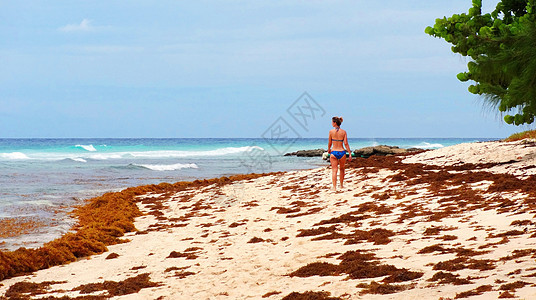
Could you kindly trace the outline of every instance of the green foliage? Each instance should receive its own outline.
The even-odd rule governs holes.
[[[482,96],[487,103],[495,107],[501,112],[516,112],[512,115],[508,114],[504,118],[505,123],[519,125],[533,123],[536,112],[536,0],[503,0],[498,3],[495,10],[491,13],[481,14],[482,0],[472,0],[472,6],[468,12],[437,19],[433,27],[426,27],[425,33],[443,39],[452,45],[452,51],[471,58],[467,72],[459,73],[456,77],[461,81],[472,81],[476,82],[468,88],[469,92]]]

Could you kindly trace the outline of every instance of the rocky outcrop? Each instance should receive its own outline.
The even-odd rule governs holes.
[[[295,152],[289,153],[287,153],[283,156],[289,156],[308,157],[321,157],[324,152],[326,152],[326,150],[322,149],[315,149],[313,150],[300,150]]]
[[[409,152],[422,151],[422,149],[416,148],[410,148],[408,149],[400,148],[397,146],[380,145],[376,146],[366,147],[359,149],[353,150],[353,157],[362,157],[367,158],[373,155],[384,156],[401,154]],[[329,154],[323,149],[314,149],[312,150],[301,150],[294,152],[284,154],[284,156],[312,157],[321,157],[325,159],[329,158]]]
[[[403,149],[405,148],[400,148],[396,146],[379,145],[377,146],[367,147],[359,149],[354,150],[354,156],[360,157],[364,157],[366,158],[370,156],[375,155],[383,156],[400,154],[417,151],[421,151],[422,149],[415,148]]]

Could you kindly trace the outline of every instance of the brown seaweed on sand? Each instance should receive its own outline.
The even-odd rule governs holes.
[[[372,242],[376,245],[383,245],[387,244],[391,242],[390,237],[396,235],[393,231],[381,228],[377,228],[369,230],[365,230],[355,229],[352,233],[348,234],[342,234],[334,231],[325,235],[319,236],[311,240],[315,241],[319,240],[340,239],[346,239],[345,245],[357,244],[362,241]],[[309,233],[314,232],[314,229],[307,231],[303,231]]]
[[[186,249],[182,252],[172,251],[167,258],[179,258],[184,257],[188,260],[192,260],[198,258],[199,256],[197,255],[199,250],[202,250],[202,248],[196,247],[191,247]]]
[[[461,278],[460,279],[459,274],[456,274],[448,272],[439,271],[432,276],[433,277],[427,280],[429,281],[436,282],[439,284],[448,284],[461,285],[470,284],[473,282],[468,278]]]
[[[435,245],[428,246],[422,249],[417,252],[419,254],[424,254],[436,252],[440,252],[440,254],[451,253],[456,253],[458,257],[459,256],[475,256],[485,254],[491,252],[489,251],[477,251],[472,249],[468,249],[460,247],[456,248],[446,248],[442,246],[444,245],[438,244],[433,244]]]
[[[293,292],[286,296],[281,299],[284,300],[342,300],[342,298],[338,297],[330,297],[330,293],[325,291],[317,292],[311,291],[307,291],[302,293],[297,292]]]
[[[418,272],[412,271],[405,269],[398,269],[400,270],[394,272],[394,274],[392,274],[383,279],[382,282],[387,283],[392,283],[410,281],[417,279],[422,277],[424,273],[422,272]]]
[[[445,241],[450,241],[458,239],[458,237],[454,235],[445,235],[435,238],[437,239]]]
[[[302,267],[288,275],[294,277],[327,276],[335,276],[343,274],[347,274],[349,278],[355,279],[368,278],[372,278],[384,276],[389,276],[384,279],[384,283],[389,283],[406,281],[410,281],[422,277],[423,273],[410,271],[404,268],[398,268],[392,265],[387,264],[383,264],[375,257],[374,253],[362,251],[349,251],[337,257],[342,261],[337,265],[325,262],[314,262]]]
[[[437,235],[442,231],[450,230],[454,230],[458,228],[454,227],[438,226],[437,226],[430,226],[432,227],[427,227],[423,234],[427,236],[433,235]]]
[[[498,298],[515,298],[515,295],[509,292],[509,291],[505,291],[501,293]]]
[[[357,285],[358,288],[363,288],[363,290],[359,293],[362,294],[390,294],[395,293],[406,290],[407,289],[412,287],[409,285],[395,285],[387,283],[380,283],[373,281],[369,284],[362,283]]]
[[[263,242],[267,241],[261,238],[255,237],[251,238],[248,242],[249,243],[257,243]]]
[[[53,281],[47,281],[39,283],[28,282],[26,281],[22,281],[14,284],[6,291],[5,295],[6,299],[28,299],[32,296],[43,294],[49,291],[51,285],[65,283],[65,281],[61,282]]]
[[[97,283],[85,284],[75,288],[74,290],[78,291],[82,294],[86,294],[93,293],[99,291],[107,291],[109,296],[117,296],[131,294],[139,292],[141,289],[146,288],[159,286],[159,284],[150,281],[149,274],[145,273],[132,278],[128,278],[122,281],[105,281],[101,283]]]
[[[459,293],[456,294],[455,299],[466,298],[470,296],[480,295],[486,292],[494,290],[493,289],[491,285],[483,285],[481,286],[480,286],[475,289]]]
[[[111,254],[107,255],[105,259],[114,259],[119,257],[120,255],[116,253],[109,253]]]
[[[294,276],[299,277],[322,276],[336,276],[341,274],[341,268],[337,265],[325,262],[314,262],[308,264],[289,274],[289,276],[294,277]]]
[[[187,278],[185,277],[193,275],[197,274],[195,272],[187,271],[178,271],[176,272],[175,272],[174,276],[179,278],[180,279]]]
[[[521,281],[517,281],[515,282],[501,285],[498,290],[514,291],[519,288],[521,288],[529,284],[529,283]]]
[[[346,213],[338,217],[331,218],[331,219],[321,221],[314,225],[315,226],[331,224],[344,223],[350,223],[360,221],[365,219],[369,217],[365,215],[364,215],[358,211],[356,211],[352,212]]]
[[[335,225],[333,225],[329,227],[322,227],[311,229],[299,229],[300,233],[296,236],[298,237],[313,236],[321,235],[322,234],[335,232],[337,230],[337,226]]]
[[[488,259],[484,259],[478,260],[466,257],[460,257],[453,259],[436,263],[433,268],[434,270],[438,270],[455,271],[465,269],[475,269],[483,271],[486,270],[491,270],[495,268],[494,261]]]
[[[517,249],[513,251],[512,254],[504,257],[500,258],[501,261],[505,261],[512,260],[527,256],[531,255],[532,258],[536,258],[536,249]]]
[[[263,295],[262,298],[267,298],[272,296],[275,295],[281,294],[281,292],[279,291],[271,291],[273,292],[269,292]]]
[[[234,222],[230,224],[229,227],[230,228],[234,228],[240,226],[245,225],[245,223],[242,223]]]

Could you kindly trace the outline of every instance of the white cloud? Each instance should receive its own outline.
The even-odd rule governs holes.
[[[92,21],[88,19],[84,19],[78,24],[69,24],[59,28],[57,29],[64,32],[76,32],[91,31],[95,28],[91,25]]]

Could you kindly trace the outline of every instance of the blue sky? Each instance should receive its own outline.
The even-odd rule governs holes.
[[[323,137],[331,127],[331,116],[342,115],[349,137],[501,137],[526,129],[505,124],[500,116],[484,107],[481,100],[466,91],[468,84],[456,80],[456,74],[465,70],[467,60],[450,52],[450,44],[425,34],[423,30],[437,18],[467,11],[471,5],[471,0],[435,1],[104,1],[0,1],[0,137],[259,137],[306,90],[326,112],[323,118],[316,119],[300,135],[306,137]],[[484,1],[484,11],[490,11],[497,1]]]

